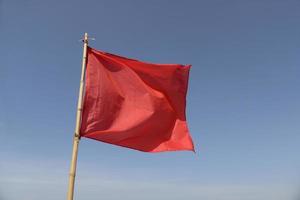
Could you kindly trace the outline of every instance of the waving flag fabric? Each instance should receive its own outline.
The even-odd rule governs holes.
[[[168,64],[157,64],[147,63],[136,60],[123,57],[100,51],[88,47],[85,84],[85,92],[82,115],[80,136],[112,144],[146,152],[154,152],[184,150],[194,150],[193,143],[187,125],[185,111],[190,65]]]

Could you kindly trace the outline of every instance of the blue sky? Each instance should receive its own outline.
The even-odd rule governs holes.
[[[182,152],[147,154],[86,139],[82,139],[80,144],[76,185],[76,199],[93,200],[101,199],[114,200],[120,199],[209,200],[297,200],[300,195],[300,95],[299,91],[300,79],[300,2],[295,0],[217,1],[131,1],[72,1],[2,0],[0,4],[0,53],[1,57],[0,76],[2,91],[0,98],[0,200],[40,200],[65,199],[75,120],[75,112],[79,85],[82,51],[82,43],[78,42],[85,31],[97,39],[89,44],[98,49],[149,62],[192,64],[187,105],[187,116],[197,153]]]

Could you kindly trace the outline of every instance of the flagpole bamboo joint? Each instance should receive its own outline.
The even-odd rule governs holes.
[[[81,138],[80,134],[76,132],[75,132],[74,136],[74,140],[75,142],[79,142]]]

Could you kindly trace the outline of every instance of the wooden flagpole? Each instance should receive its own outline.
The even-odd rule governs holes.
[[[84,82],[86,63],[87,52],[88,40],[88,35],[86,32],[84,35],[83,44],[84,42],[83,48],[82,69],[81,74],[80,85],[78,101],[76,119],[76,124],[74,137],[73,142],[73,147],[71,164],[70,169],[69,178],[69,182],[67,200],[73,200],[74,192],[74,187],[76,171],[77,159],[78,151],[78,147],[80,139],[80,130],[81,118],[82,106],[83,92]]]

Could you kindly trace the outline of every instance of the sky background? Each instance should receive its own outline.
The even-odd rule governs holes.
[[[82,43],[78,41],[86,31],[97,40],[90,42],[90,46],[105,51],[149,62],[192,64],[187,102],[187,116],[191,133],[195,143],[197,153],[187,152],[176,152],[156,154],[144,153],[82,138],[79,149],[75,199],[90,200],[154,200],[300,200],[300,194],[300,58],[300,0],[268,0],[240,1],[228,0],[170,1],[164,0],[142,1],[134,0],[80,1],[0,0],[0,82],[1,86],[0,105],[0,200],[66,200],[66,195],[75,121],[75,112],[77,103],[82,54]]]

